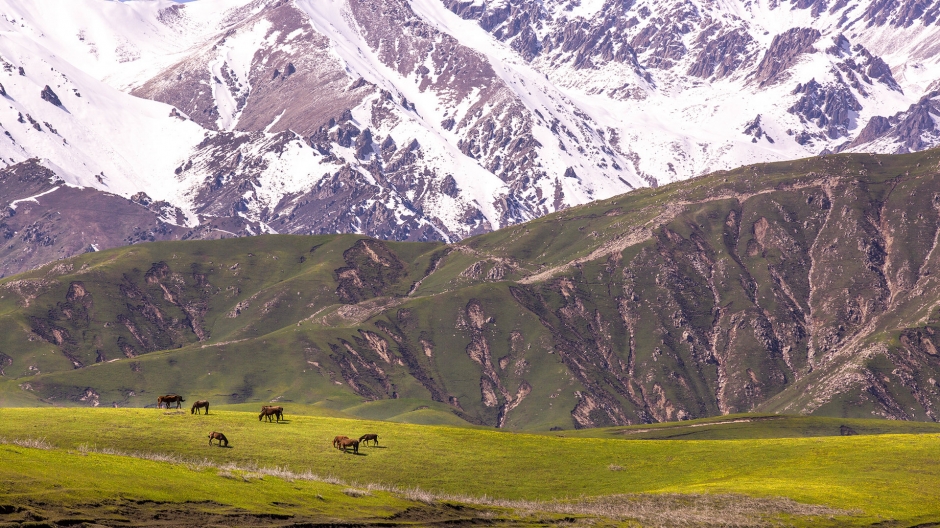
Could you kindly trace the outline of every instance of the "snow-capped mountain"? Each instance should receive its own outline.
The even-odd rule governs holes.
[[[160,223],[191,228],[226,219],[234,234],[360,232],[386,238],[454,240],[634,189],[755,162],[787,159],[840,150],[891,152],[921,149],[940,143],[935,121],[940,109],[939,5],[911,1],[643,0],[197,0],[181,4],[167,0],[0,0],[0,157],[9,166],[35,157],[67,185],[98,189],[157,211]],[[0,193],[0,205],[29,198],[41,205],[43,198]]]

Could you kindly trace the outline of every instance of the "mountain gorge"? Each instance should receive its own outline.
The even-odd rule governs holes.
[[[935,121],[940,74],[934,49],[937,20],[929,5],[877,2],[703,2],[617,1],[488,2],[377,0],[229,0],[104,2],[55,0],[47,2],[0,2],[0,97],[0,157],[7,166],[0,181],[7,254],[0,274],[15,274],[53,258],[145,240],[230,237],[265,233],[320,234],[346,232],[397,240],[453,242],[590,201],[746,164],[841,151],[892,153],[923,150],[939,143]],[[112,232],[74,233],[41,218],[57,214],[70,218],[66,187],[128,211]],[[23,162],[52,172],[40,193],[11,183]],[[29,203],[36,218],[15,217],[19,203]],[[110,222],[87,207],[83,221]]]
[[[412,421],[422,408],[471,423],[519,429],[577,428],[686,419],[749,411],[804,413],[832,416],[937,420],[939,398],[937,240],[940,235],[940,153],[931,151],[901,155],[844,154],[750,166],[591,203],[453,244],[383,241],[358,235],[274,236],[142,244],[62,260],[0,282],[0,398],[4,403],[71,405],[152,405],[157,394],[176,392],[224,403],[280,402],[369,409],[372,414]]]

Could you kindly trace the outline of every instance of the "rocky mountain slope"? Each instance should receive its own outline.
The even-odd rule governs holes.
[[[643,423],[757,410],[936,421],[940,404],[939,299],[940,151],[901,155],[843,154],[747,167],[588,204],[454,244],[389,242],[356,235],[266,236],[213,241],[157,242],[75,257],[0,281],[0,398],[7,403],[73,405],[152,405],[157,394],[174,391],[227,403],[275,401],[331,405],[400,399],[445,409],[470,422],[504,427],[543,429]]]
[[[213,233],[212,225],[227,224],[233,233],[361,233],[387,239],[454,241],[622,192],[761,161],[792,159],[825,151],[915,152],[937,144],[938,21],[931,7],[909,2],[849,1],[672,2],[660,0],[504,1],[416,0],[201,0],[181,4],[170,1],[45,0],[26,2],[0,1],[0,98],[0,160],[9,165],[35,159],[65,183],[144,202],[169,204],[162,221],[184,232]]]

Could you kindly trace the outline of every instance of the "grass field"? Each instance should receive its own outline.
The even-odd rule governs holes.
[[[164,517],[193,508],[207,524],[289,524],[298,522],[435,522],[483,517],[493,521],[535,523],[601,517],[621,523],[631,519],[654,525],[689,514],[696,525],[754,525],[778,521],[796,525],[909,526],[940,522],[940,488],[932,484],[940,477],[940,435],[932,425],[854,419],[850,426],[858,432],[907,433],[847,436],[804,436],[830,433],[835,424],[816,418],[733,417],[725,423],[695,427],[723,440],[637,441],[622,428],[535,435],[489,430],[347,419],[326,408],[286,408],[286,422],[259,422],[255,412],[213,409],[209,416],[157,409],[1,409],[0,419],[0,507],[11,519],[45,507],[46,517],[107,519],[105,514],[139,520],[162,508]],[[358,436],[369,432],[379,434],[379,447],[362,447],[358,456],[331,449],[334,435]],[[212,430],[224,432],[232,443],[228,449],[208,446],[207,435]],[[644,428],[677,432],[678,424]],[[13,442],[44,446],[52,449],[26,448]]]

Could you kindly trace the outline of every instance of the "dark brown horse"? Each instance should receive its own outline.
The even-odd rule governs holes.
[[[259,415],[259,422],[265,417],[267,417],[269,422],[271,421],[271,417],[274,416],[279,423],[283,418],[283,407],[279,406],[263,406]]]
[[[209,402],[205,400],[199,400],[194,403],[191,408],[191,414],[194,414],[200,411],[199,414],[201,414],[201,409],[205,407],[205,414],[208,414],[209,410]]]
[[[338,446],[344,453],[347,452],[347,448],[352,447],[353,453],[358,454],[359,441],[352,439],[346,438],[340,440]]]
[[[339,445],[340,441],[349,439],[347,436],[343,435],[338,435],[333,439],[333,443],[332,443],[334,448],[339,448]]]
[[[360,443],[365,443],[367,446],[369,441],[374,441],[374,445],[378,445],[378,434],[363,434],[359,439]]]
[[[157,409],[161,408],[163,404],[166,404],[166,408],[169,409],[169,404],[174,402],[177,403],[177,409],[181,409],[181,403],[185,401],[182,396],[174,394],[168,394],[170,395],[159,396],[157,399]]]
[[[228,447],[228,441],[224,434],[217,432],[211,432],[208,437],[209,439],[209,444],[211,447],[213,439],[218,440],[218,444],[220,447],[224,444],[225,447]]]

